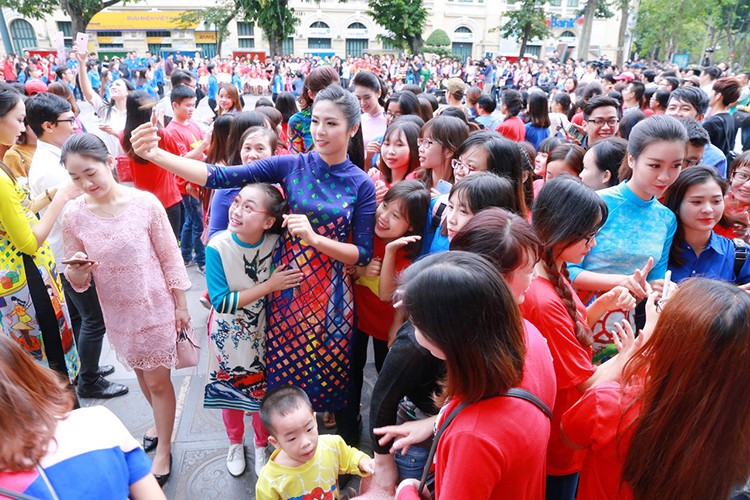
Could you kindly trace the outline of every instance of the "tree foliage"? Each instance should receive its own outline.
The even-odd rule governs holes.
[[[72,23],[72,29],[74,33],[84,32],[88,24],[94,15],[106,8],[120,3],[124,4],[136,2],[140,0],[0,0],[0,7],[8,7],[18,12],[24,16],[39,19],[52,14],[57,7],[66,12],[71,19]]]
[[[177,19],[178,26],[185,28],[191,27],[198,23],[203,22],[207,25],[214,25],[216,29],[217,38],[216,42],[217,50],[220,54],[222,41],[229,36],[229,31],[228,26],[230,21],[234,19],[241,21],[246,19],[246,15],[240,12],[239,5],[233,0],[225,0],[220,2],[215,6],[210,7],[200,10],[195,10],[187,11],[180,15]]]
[[[546,22],[546,16],[543,7],[547,0],[523,0],[520,4],[518,10],[514,10],[506,13],[507,21],[504,25],[500,27],[500,33],[502,37],[515,39],[520,41],[519,57],[523,57],[526,51],[526,47],[529,41],[535,39],[543,39],[550,34],[550,30]]]
[[[423,44],[422,35],[423,27],[427,17],[427,11],[424,7],[421,0],[370,0],[368,14],[378,24],[387,30],[390,34],[379,36],[383,40],[387,40],[396,47],[403,49],[407,48],[414,54],[419,53]]]
[[[429,35],[425,42],[426,45],[436,47],[446,47],[451,45],[451,41],[449,36],[444,30],[440,29],[436,29]]]

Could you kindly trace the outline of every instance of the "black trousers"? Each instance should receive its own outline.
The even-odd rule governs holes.
[[[92,279],[91,286],[84,292],[80,293],[75,291],[64,275],[61,276],[64,291],[78,350],[81,365],[78,385],[83,388],[94,384],[98,378],[99,361],[106,329],[95,285]]]

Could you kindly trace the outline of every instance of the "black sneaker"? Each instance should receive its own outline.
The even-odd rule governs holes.
[[[95,383],[88,387],[78,386],[76,390],[79,398],[96,399],[107,399],[117,397],[126,394],[129,390],[127,386],[109,381],[100,376]]]

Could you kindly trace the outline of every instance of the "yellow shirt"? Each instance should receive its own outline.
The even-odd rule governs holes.
[[[320,435],[314,457],[301,466],[296,468],[284,466],[274,462],[280,451],[275,451],[263,469],[256,484],[256,499],[261,500],[272,499],[295,500],[330,500],[339,499],[338,474],[347,474],[366,475],[361,472],[358,465],[360,461],[366,454],[355,448],[348,446],[339,435]]]

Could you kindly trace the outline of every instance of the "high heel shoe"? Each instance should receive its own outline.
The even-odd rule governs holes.
[[[157,448],[158,442],[158,437],[151,437],[144,435],[143,438],[143,448],[145,452],[149,452]]]
[[[156,479],[160,487],[163,487],[164,485],[168,480],[171,474],[173,459],[171,452],[170,455],[169,466],[169,470],[166,474],[160,475],[153,474]]]

